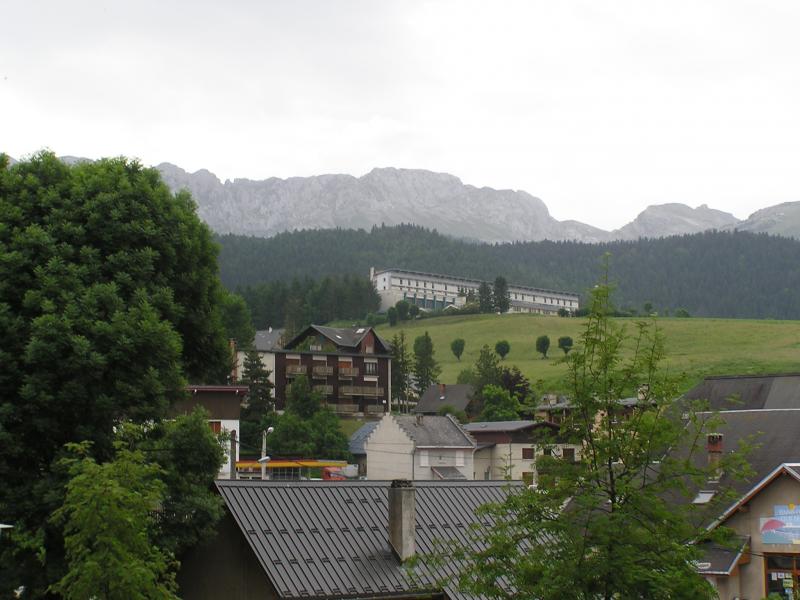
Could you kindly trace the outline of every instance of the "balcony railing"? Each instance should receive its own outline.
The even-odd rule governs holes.
[[[318,366],[313,366],[313,375],[318,376],[325,377],[333,374],[334,370],[333,366],[327,366],[322,365]]]
[[[304,365],[287,365],[286,369],[286,373],[287,377],[293,377],[299,375],[305,375],[307,372],[307,367]]]
[[[333,385],[314,385],[313,390],[320,393],[324,395],[333,395]]]
[[[364,386],[344,386],[340,388],[340,394],[347,396],[353,396],[382,397],[384,394],[384,388],[380,387]]]
[[[342,414],[355,413],[359,411],[359,408],[357,404],[335,403],[329,403],[327,406],[336,413]]]
[[[339,377],[357,377],[359,373],[359,368],[343,367],[339,367]]]

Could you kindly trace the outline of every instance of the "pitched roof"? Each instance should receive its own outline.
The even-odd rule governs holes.
[[[780,375],[732,376],[722,376],[708,377],[684,395],[684,399],[697,400],[708,400],[711,409],[716,410],[800,408],[800,374],[784,374]]]
[[[255,350],[263,352],[268,352],[280,346],[278,344],[286,330],[283,327],[278,329],[260,330],[256,331],[254,342]]]
[[[380,344],[388,351],[391,347],[388,343],[375,333],[374,329],[368,326],[347,328],[336,328],[312,324],[292,339],[285,344],[285,348],[291,348],[298,343],[307,337],[310,332],[316,332],[328,339],[339,348],[356,350],[366,335],[371,331]]]
[[[444,386],[444,393],[442,393],[441,384],[432,384],[425,391],[414,409],[414,413],[437,414],[440,409],[445,406],[450,406],[458,410],[465,411],[469,403],[473,393],[473,386],[466,384],[448,384]]]
[[[475,447],[476,442],[451,415],[440,416],[436,415],[429,416],[415,415],[396,415],[392,416],[401,428],[414,442],[417,447]]]
[[[466,476],[457,468],[452,466],[436,466],[431,468],[432,472],[438,479],[445,480],[466,480]]]
[[[364,445],[369,436],[373,431],[380,421],[371,421],[365,423],[350,436],[349,445],[349,450],[352,455],[365,455],[366,451]]]
[[[488,433],[507,432],[513,432],[532,428],[543,425],[544,421],[517,420],[512,421],[480,422],[473,422],[463,425],[464,429],[471,433],[479,433],[484,432]]]
[[[281,598],[349,598],[405,596],[416,590],[442,591],[437,579],[418,569],[416,581],[412,582],[402,564],[393,552],[388,540],[388,482],[241,481],[219,480],[216,486],[247,542]],[[514,489],[520,489],[520,482],[460,481],[414,481],[416,492],[416,548],[419,555],[435,552],[435,540],[457,539],[465,541],[469,525],[477,521],[475,510],[486,503],[501,501]],[[468,595],[447,591],[450,598],[467,599]],[[449,564],[441,575],[453,576],[455,567]]]
[[[698,572],[709,575],[730,575],[738,562],[750,540],[750,536],[735,536],[733,541],[736,545],[733,548],[729,547],[723,547],[711,542],[707,542],[701,546],[703,553],[703,560],[697,563],[697,568]]]

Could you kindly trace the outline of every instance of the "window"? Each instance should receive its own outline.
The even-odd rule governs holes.
[[[428,467],[429,465],[429,458],[428,451],[426,450],[420,450],[420,466],[424,467]]]
[[[782,597],[793,598],[792,591],[797,588],[798,582],[800,575],[800,555],[789,555],[766,555],[764,559],[765,563],[766,586],[767,594],[776,593]]]
[[[532,448],[523,448],[522,451],[522,458],[525,460],[530,460],[534,459],[534,449]]]
[[[543,452],[544,456],[552,457],[553,454],[552,449],[551,447],[547,447],[543,449]]]
[[[221,422],[219,421],[209,421],[209,425],[213,433],[218,434],[221,432]]]
[[[563,448],[562,455],[565,462],[571,463],[575,463],[575,448]]]
[[[377,375],[377,363],[367,362],[364,364],[365,370],[365,374],[368,375]]]

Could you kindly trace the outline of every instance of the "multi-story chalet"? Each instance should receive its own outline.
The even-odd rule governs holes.
[[[386,310],[402,299],[428,310],[442,310],[448,307],[460,307],[466,303],[466,295],[470,292],[477,293],[483,281],[454,276],[397,269],[376,270],[371,268],[370,277],[381,298],[381,310]],[[574,293],[508,284],[510,312],[546,314],[557,314],[561,308],[572,312],[578,310],[580,297]]]
[[[380,415],[390,410],[390,399],[391,361],[389,344],[380,338],[371,327],[347,328],[335,328],[311,325],[290,341],[281,349],[274,349],[275,361],[274,373],[276,406],[278,410],[284,410],[287,388],[297,376],[306,375],[315,390],[323,395],[324,402],[335,412],[345,414]]]

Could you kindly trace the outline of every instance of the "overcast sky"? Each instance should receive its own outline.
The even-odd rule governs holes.
[[[154,165],[166,160],[191,171],[205,167],[222,178],[261,178],[336,173],[362,174],[379,165],[447,171],[474,185],[525,190],[543,199],[557,219],[571,218],[605,228],[621,227],[649,204],[680,202],[695,206],[705,203],[743,218],[756,209],[800,198],[800,1],[619,1],[433,2],[377,1],[99,2],[4,2],[0,15],[0,149],[17,158],[46,147],[60,154],[95,157],[124,154]]]

